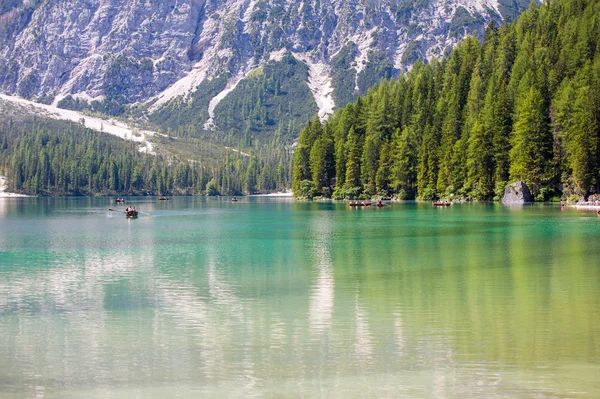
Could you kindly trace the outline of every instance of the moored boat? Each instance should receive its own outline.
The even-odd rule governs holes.
[[[349,208],[350,207],[356,207],[371,206],[372,204],[372,202],[360,201],[352,202],[352,201],[348,203]]]
[[[577,209],[592,209],[592,210],[596,209],[600,209],[600,205],[581,205],[577,204],[572,206]]]

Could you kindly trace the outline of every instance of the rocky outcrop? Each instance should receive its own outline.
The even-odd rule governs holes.
[[[507,186],[502,200],[502,204],[521,204],[533,202],[533,198],[526,184],[522,181],[518,181]]]
[[[297,55],[310,64],[312,80],[325,87],[333,81],[332,93],[323,93],[323,99],[316,98],[320,92],[315,91],[316,102],[328,111],[336,97],[346,102],[354,92],[365,91],[375,80],[404,71],[416,60],[445,54],[467,34],[477,32],[480,36],[489,20],[501,22],[503,17],[526,4],[525,0],[517,0],[512,11],[497,0],[439,0],[413,2],[354,0],[203,0],[12,0],[0,8],[0,92],[56,102],[69,94],[86,101],[107,99],[121,104],[147,101],[154,98],[163,103],[194,90],[201,82],[225,74],[238,80],[284,50]],[[344,88],[343,94],[337,86],[336,71],[342,71],[346,77],[351,70],[356,81]],[[342,65],[331,62],[344,48],[352,48]]]

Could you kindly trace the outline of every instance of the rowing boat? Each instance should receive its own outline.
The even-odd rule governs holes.
[[[137,218],[138,216],[138,212],[137,210],[134,210],[130,211],[126,211],[125,214],[126,218]]]
[[[348,205],[350,207],[357,207],[370,206],[373,204],[370,202],[349,202]]]
[[[439,201],[437,202],[433,202],[432,205],[434,207],[442,207],[451,206],[451,203],[449,202],[443,202]]]

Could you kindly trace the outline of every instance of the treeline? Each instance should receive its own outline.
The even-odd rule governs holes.
[[[538,9],[534,4],[514,23],[498,27],[491,23],[485,33],[483,44],[470,36],[445,59],[415,66],[407,75],[393,81],[385,81],[354,103],[340,110],[323,125],[316,118],[300,134],[293,164],[293,191],[298,196],[324,195],[337,198],[393,194],[403,199],[465,198],[483,200],[498,198],[509,181],[525,180],[538,201],[598,193],[600,181],[600,0],[557,0],[546,2]]]
[[[0,173],[6,175],[8,182],[8,190],[31,195],[140,195],[144,194],[165,195],[235,195],[271,191],[286,186],[286,171],[280,159],[278,168],[259,160],[256,155],[249,156],[233,153],[225,157],[218,166],[207,167],[198,162],[145,154],[138,152],[138,144],[87,129],[79,124],[35,119],[31,121],[15,123],[11,120],[0,123]],[[273,164],[277,158],[273,159],[264,154]]]

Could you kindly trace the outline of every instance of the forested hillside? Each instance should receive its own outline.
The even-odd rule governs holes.
[[[599,193],[600,174],[600,0],[552,0],[538,8],[533,4],[515,23],[499,27],[490,23],[481,44],[474,38],[468,38],[445,59],[424,65],[417,63],[410,73],[395,80],[385,81],[352,104],[339,111],[323,125],[316,119],[301,131],[293,166],[293,190],[297,196],[325,195],[338,198],[380,194],[394,194],[403,199],[464,198],[483,200],[497,198],[509,181],[525,180],[538,201]]]
[[[0,174],[8,178],[8,190],[31,195],[106,195],[179,194],[194,195],[239,194],[272,191],[283,188],[288,184],[286,177],[289,173],[283,165],[289,163],[277,158],[281,152],[274,154],[267,152],[246,156],[232,151],[217,164],[204,165],[199,162],[180,157],[169,156],[165,157],[140,153],[136,144],[90,130],[80,124],[38,119],[30,121],[0,121]]]

